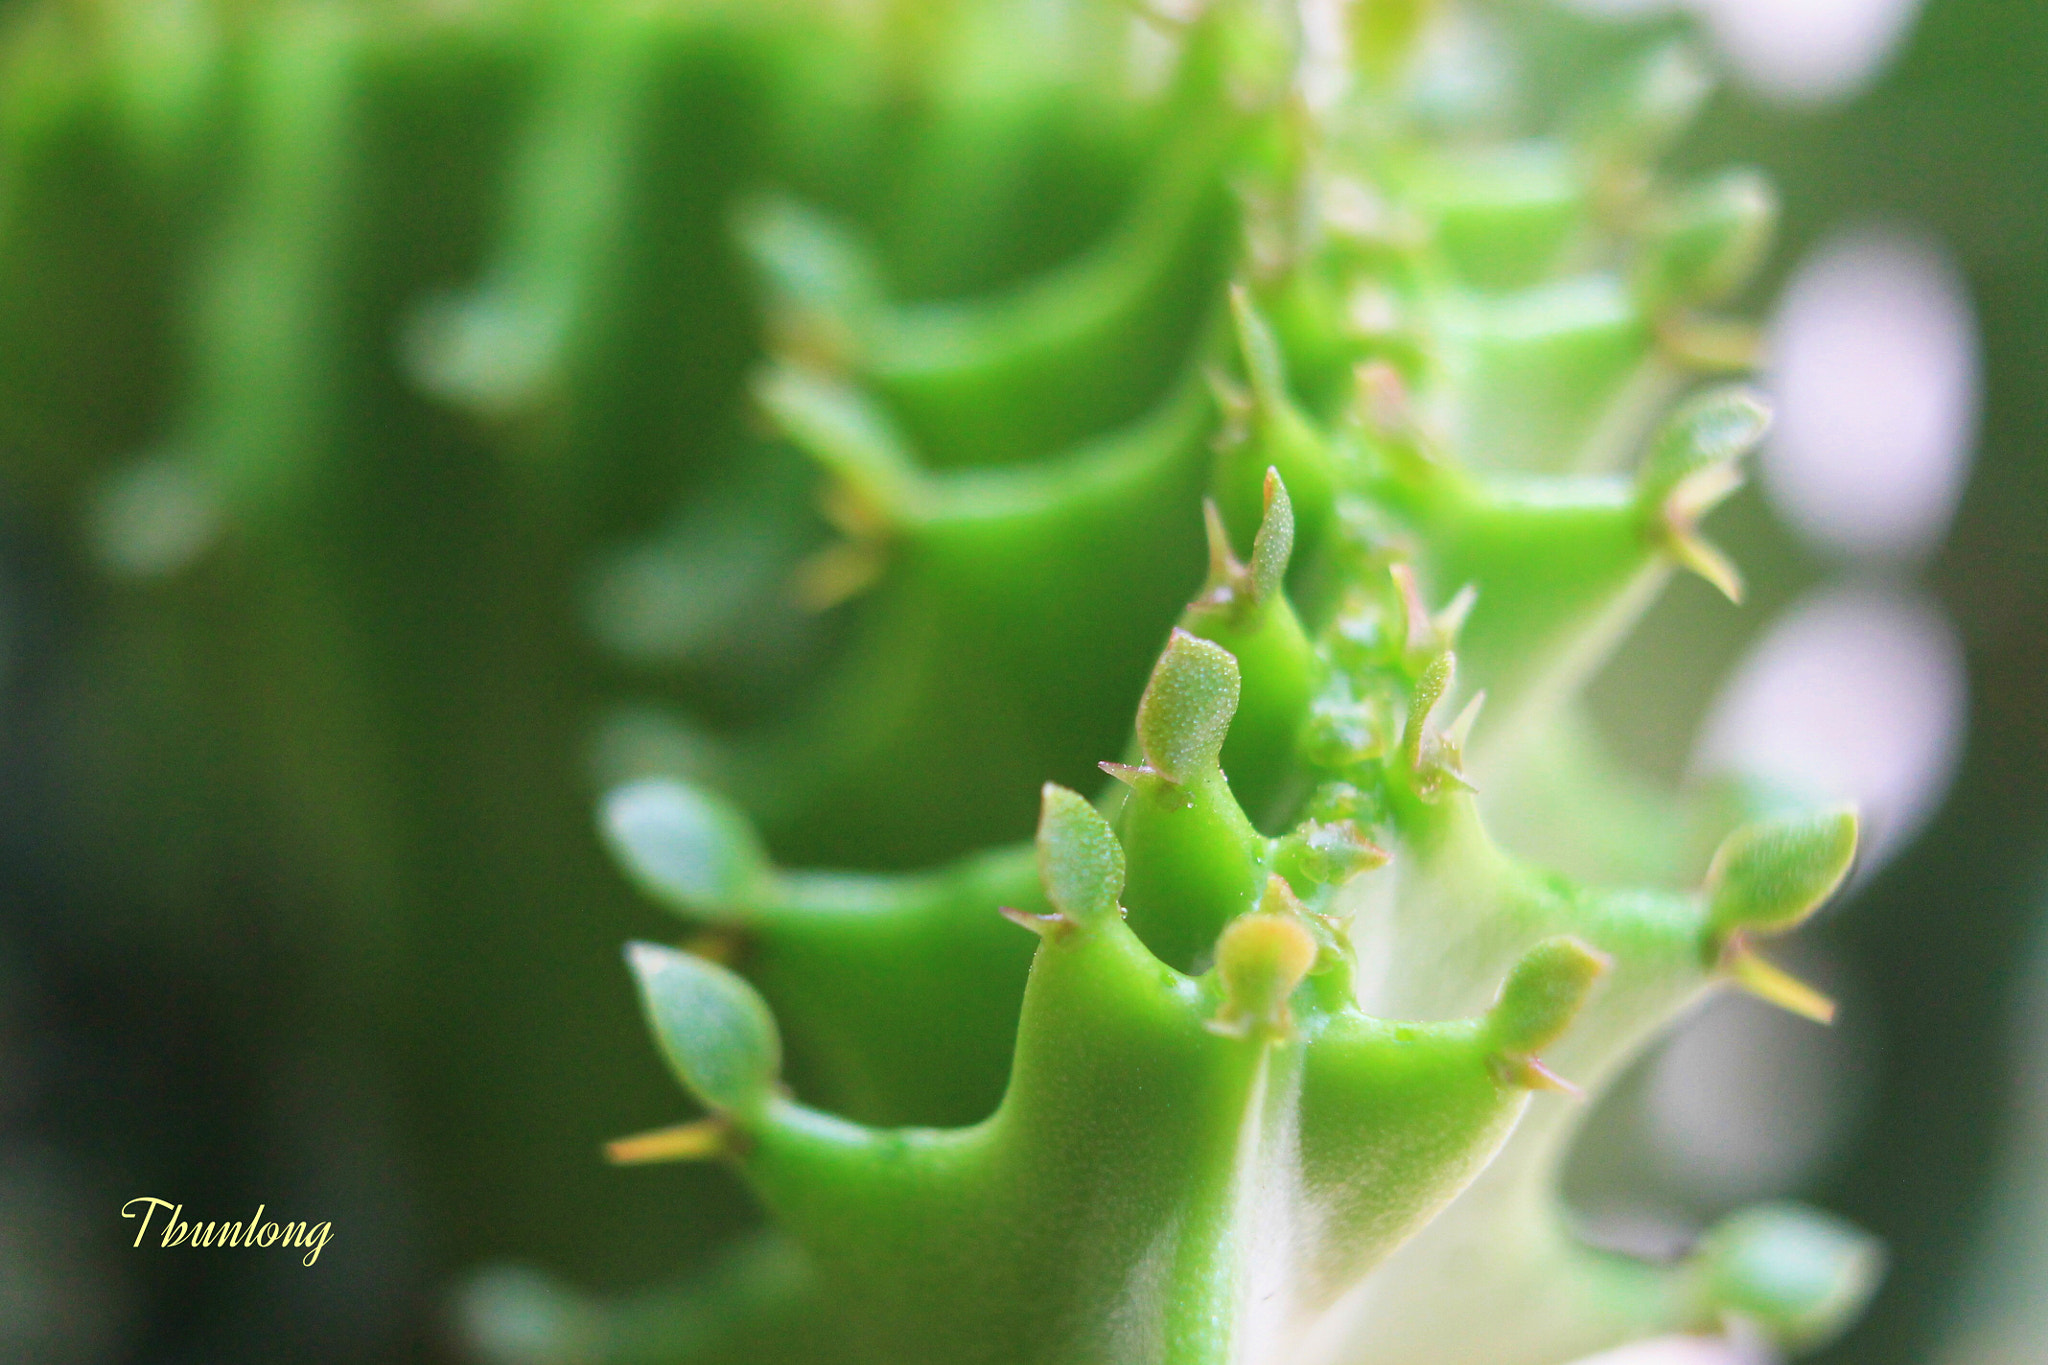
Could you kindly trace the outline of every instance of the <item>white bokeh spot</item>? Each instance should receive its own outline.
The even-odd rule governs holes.
[[[1592,15],[1628,20],[1687,8],[1696,14],[1745,83],[1766,96],[1787,103],[1822,103],[1850,98],[1876,80],[1902,45],[1923,0],[1566,0],[1571,7]]]
[[[1698,12],[1747,83],[1770,97],[1790,102],[1818,102],[1848,98],[1872,82],[1907,36],[1922,0],[1691,0],[1691,8]]]
[[[1961,279],[1945,255],[1929,243],[1894,232],[1862,231],[1837,237],[1808,256],[1786,289],[1771,327],[1768,385],[1777,401],[1778,421],[1760,462],[1765,490],[1779,514],[1814,541],[1855,555],[1913,559],[1931,550],[1945,534],[1963,487],[1976,434],[1980,378],[1974,317]]]
[[[1580,1360],[1573,1365],[1763,1365],[1763,1358],[1755,1351],[1737,1343],[1717,1337],[1669,1336],[1636,1342]]]

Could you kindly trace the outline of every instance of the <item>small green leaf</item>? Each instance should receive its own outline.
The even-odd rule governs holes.
[[[1708,871],[1709,922],[1718,938],[1745,929],[1768,934],[1786,931],[1804,919],[1834,892],[1852,864],[1857,842],[1858,819],[1853,807],[1836,808],[1761,821],[1738,829],[1721,844]]]
[[[1327,821],[1309,820],[1298,825],[1276,844],[1275,863],[1292,881],[1308,885],[1341,885],[1356,874],[1385,866],[1392,859],[1388,851],[1373,843],[1352,820]]]
[[[1447,650],[1436,655],[1425,667],[1415,683],[1403,732],[1403,747],[1409,766],[1416,770],[1422,766],[1425,754],[1426,725],[1429,717],[1453,682],[1456,672],[1455,654]]]
[[[756,903],[774,876],[758,834],[744,815],[717,797],[689,785],[666,779],[649,779],[617,788],[604,798],[599,819],[605,839],[633,880],[651,895],[674,908],[699,914],[744,910]]]
[[[1612,965],[1609,958],[1575,937],[1559,936],[1540,942],[1516,963],[1488,1017],[1488,1028],[1502,1056],[1524,1060],[1554,1042],[1569,1027],[1599,978]]]
[[[1716,1226],[1702,1242],[1699,1252],[1703,1291],[1713,1309],[1738,1315],[1765,1332],[1779,1347],[1803,1352],[1823,1345],[1857,1317],[1883,1277],[1884,1257],[1881,1245],[1867,1234],[1816,1210],[1793,1204],[1771,1204],[1737,1212]]]
[[[1169,781],[1180,784],[1216,768],[1227,731],[1240,699],[1240,676],[1236,658],[1220,646],[1176,628],[1152,674],[1139,705],[1136,730],[1148,766]]]
[[[711,1109],[745,1118],[758,1114],[770,1098],[780,1067],[780,1043],[776,1026],[765,1003],[750,985],[728,970],[689,953],[641,941],[628,946],[628,960],[639,984],[644,1011],[672,1069],[690,1092]]]
[[[1291,1026],[1287,1002],[1294,989],[1306,978],[1316,961],[1319,946],[1306,921],[1305,912],[1282,877],[1270,877],[1257,910],[1230,921],[1216,945],[1216,969],[1224,990],[1224,1002],[1216,1018],[1208,1022],[1210,1031],[1226,1036],[1285,1037]]]
[[[1043,788],[1037,839],[1037,861],[1044,892],[1055,911],[1078,923],[1119,914],[1117,903],[1125,882],[1125,855],[1110,825],[1092,805],[1075,792],[1049,782]]]
[[[1254,305],[1248,288],[1240,284],[1231,287],[1230,306],[1240,352],[1251,387],[1254,407],[1263,413],[1288,406],[1285,368],[1275,336]]]
[[[1741,169],[1724,173],[1690,190],[1661,215],[1638,263],[1636,281],[1640,295],[1652,310],[1722,301],[1748,282],[1767,254],[1778,216],[1777,197],[1768,180],[1759,172]]]
[[[1719,500],[1706,495],[1716,490],[1723,496],[1737,485],[1726,482],[1734,465],[1757,447],[1770,427],[1770,408],[1763,396],[1747,386],[1733,385],[1711,389],[1682,404],[1663,424],[1637,481],[1639,504],[1660,516],[1682,515],[1689,524]]]
[[[742,206],[734,218],[735,235],[773,293],[789,306],[818,312],[840,321],[862,321],[879,308],[884,293],[872,255],[847,227],[807,205],[783,196],[767,195]]]
[[[793,444],[839,482],[842,503],[867,529],[883,530],[900,526],[923,513],[925,500],[922,478],[898,431],[866,394],[844,383],[789,364],[771,366],[754,382],[754,395],[764,414]]]
[[[1278,468],[1268,467],[1264,488],[1265,504],[1264,515],[1255,537],[1250,566],[1252,594],[1255,601],[1262,603],[1272,600],[1282,591],[1294,543],[1295,525],[1292,505]]]

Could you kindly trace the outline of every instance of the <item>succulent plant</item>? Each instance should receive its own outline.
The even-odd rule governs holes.
[[[1650,165],[1704,88],[1679,49],[1628,64],[1561,138],[1464,146],[1433,136],[1409,69],[1419,7],[1352,5],[1334,89],[1315,89],[1316,35],[1253,5],[1214,4],[1174,27],[1168,101],[1206,153],[1166,147],[1153,174],[1172,186],[1191,159],[1229,188],[1235,225],[1213,326],[1192,334],[1190,378],[1115,439],[1071,450],[1044,416],[1049,399],[1103,369],[1104,331],[1138,335],[1179,243],[1147,220],[1148,194],[1094,260],[1014,294],[932,315],[885,298],[854,247],[796,212],[758,237],[787,329],[759,391],[770,419],[825,470],[847,539],[826,563],[865,590],[918,603],[940,668],[915,679],[958,715],[986,705],[979,668],[1035,646],[1066,660],[1068,602],[1120,591],[1156,517],[1136,513],[1205,474],[1208,571],[1156,662],[1136,711],[1135,744],[1095,801],[1045,783],[1035,845],[893,877],[779,871],[744,813],[700,787],[655,779],[616,790],[605,809],[612,844],[644,889],[707,931],[686,950],[637,943],[629,958],[663,1054],[709,1117],[615,1143],[615,1158],[724,1157],[744,1174],[793,1248],[755,1310],[786,1328],[789,1358],[978,1361],[1336,1361],[1543,1365],[1666,1331],[1712,1333],[1739,1321],[1794,1350],[1827,1339],[1873,1285],[1872,1244],[1818,1213],[1775,1205],[1727,1218],[1678,1264],[1653,1265],[1580,1244],[1554,1194],[1579,1108],[1546,1092],[1598,1088],[1700,994],[1729,983],[1823,1019],[1829,1004],[1756,954],[1833,892],[1854,855],[1852,811],[1777,814],[1735,828],[1691,891],[1618,890],[1542,872],[1488,837],[1483,772],[1510,791],[1587,760],[1567,742],[1572,691],[1676,566],[1740,598],[1740,577],[1698,530],[1767,426],[1756,395],[1712,381],[1752,351],[1739,326],[1703,314],[1749,278],[1769,234],[1770,193],[1749,173],[1666,185]],[[879,802],[922,813],[888,764],[925,761],[930,783],[985,782],[976,767],[916,751],[854,767]],[[1709,380],[1648,431],[1657,408]]]
[[[1683,44],[1626,52],[1588,26],[1520,3],[1042,3],[189,6],[135,2],[17,11],[0,130],[14,170],[0,278],[12,478],[55,521],[83,516],[115,575],[105,654],[144,660],[183,733],[232,733],[216,865],[280,833],[293,888],[327,912],[332,999],[369,1003],[440,1146],[435,1197],[486,1228],[462,1253],[581,1256],[532,1230],[570,1225],[547,1189],[517,1223],[484,1208],[546,1166],[447,1139],[533,1120],[532,1147],[614,1112],[624,1053],[569,1059],[549,1030],[608,997],[580,950],[624,897],[589,849],[565,755],[598,710],[604,834],[632,881],[694,926],[683,948],[636,943],[629,959],[662,1054],[706,1115],[614,1143],[618,1161],[717,1157],[745,1175],[773,1225],[680,1289],[612,1303],[506,1273],[469,1293],[472,1344],[501,1359],[1551,1365],[1664,1332],[1756,1331],[1788,1350],[1823,1342],[1875,1283],[1873,1243],[1817,1212],[1780,1205],[1732,1215],[1671,1265],[1584,1244],[1555,1191],[1584,1104],[1703,992],[1736,985],[1811,1015],[1828,1004],[1758,954],[1830,895],[1853,857],[1854,814],[1644,796],[1590,737],[1578,690],[1675,569],[1740,596],[1738,572],[1699,530],[1765,429],[1750,329],[1725,316],[1769,242],[1771,192],[1746,171],[1690,181],[1658,171],[1710,85]],[[173,900],[205,902],[203,874],[140,878]],[[157,868],[193,858],[169,822]],[[170,606],[123,597],[153,573]],[[160,777],[146,736],[126,760]]]

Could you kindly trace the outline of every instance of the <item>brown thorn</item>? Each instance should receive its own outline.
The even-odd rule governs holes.
[[[1837,1010],[1836,1003],[1824,993],[1760,956],[1738,935],[1732,935],[1722,957],[1721,969],[1737,987],[1766,1002],[1824,1026],[1832,1024]]]
[[[1156,775],[1155,771],[1147,765],[1134,765],[1109,761],[1100,761],[1097,766],[1108,775],[1118,781],[1135,788],[1143,777]]]
[[[1585,1093],[1579,1086],[1548,1068],[1540,1059],[1532,1056],[1521,1060],[1522,1084],[1532,1091],[1546,1091],[1563,1094],[1575,1099],[1582,1099]]]
[[[1044,915],[1011,907],[998,907],[998,912],[1002,917],[1042,938],[1072,928],[1072,921],[1063,913],[1056,911]]]
[[[1744,596],[1744,584],[1739,569],[1720,549],[1696,534],[1689,532],[1674,532],[1667,540],[1667,550],[1678,564],[1698,575],[1721,592],[1733,603],[1740,605]]]

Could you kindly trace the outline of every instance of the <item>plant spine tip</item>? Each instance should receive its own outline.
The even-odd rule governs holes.
[[[613,1140],[605,1144],[605,1158],[614,1165],[636,1165],[678,1161],[701,1161],[731,1155],[735,1137],[730,1122],[722,1116],[712,1116],[682,1124]]]

